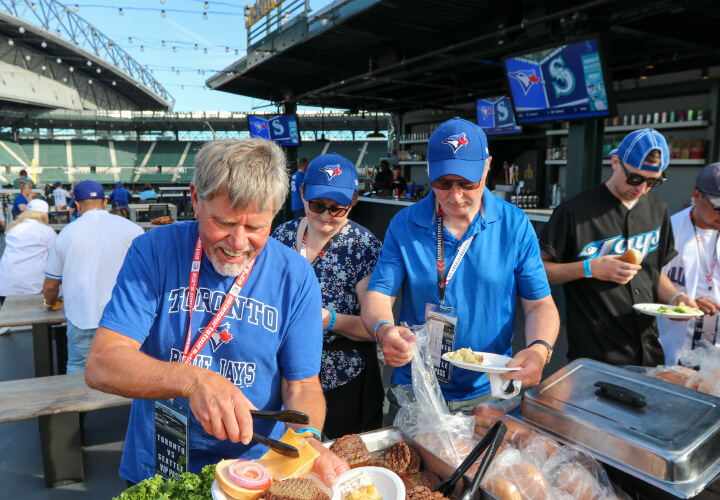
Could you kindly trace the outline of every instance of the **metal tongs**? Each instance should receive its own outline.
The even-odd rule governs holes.
[[[302,412],[291,410],[272,411],[250,410],[250,413],[253,418],[274,420],[287,423],[309,424],[310,420],[308,415]],[[274,439],[254,433],[253,432],[252,440],[268,447],[272,450],[282,455],[295,458],[300,456],[299,450],[295,447]]]
[[[451,477],[443,481],[434,490],[449,498],[453,492],[458,481],[487,448],[487,452],[483,458],[469,489],[464,492],[459,500],[472,500],[491,462],[496,454],[501,443],[507,431],[506,425],[501,421],[497,421],[456,470]]]

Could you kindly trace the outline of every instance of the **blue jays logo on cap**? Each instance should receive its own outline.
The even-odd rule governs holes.
[[[484,119],[493,114],[493,111],[492,107],[488,106],[482,106],[479,108]]]
[[[342,175],[342,171],[339,164],[335,165],[328,165],[319,169],[320,171],[325,173],[327,175],[328,179],[329,180],[338,175]]]
[[[442,141],[442,143],[448,145],[453,149],[453,153],[457,152],[459,148],[465,146],[470,142],[466,138],[466,134],[464,133],[453,135]]]
[[[527,95],[532,86],[536,84],[540,81],[539,77],[535,74],[535,70],[528,71],[526,70],[522,70],[518,71],[510,72],[509,71],[508,76],[514,79],[519,82],[523,90],[525,95]]]

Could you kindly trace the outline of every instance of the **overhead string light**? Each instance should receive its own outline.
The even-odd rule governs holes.
[[[166,14],[165,10],[161,10],[161,15],[162,17],[166,17]]]
[[[203,19],[206,20],[208,19],[208,17],[207,13],[203,13]]]
[[[118,12],[120,16],[124,15],[124,12],[122,8],[119,8]]]

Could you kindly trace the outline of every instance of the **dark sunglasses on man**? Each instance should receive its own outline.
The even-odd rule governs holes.
[[[713,209],[716,214],[720,214],[720,206],[713,204],[710,200],[705,193],[701,192],[702,197],[706,199],[707,200],[709,204]]]
[[[647,183],[648,187],[653,188],[658,186],[665,182],[667,179],[663,171],[660,178],[649,178],[642,176],[638,174],[628,174],[623,161],[618,159],[620,165],[622,169],[626,176],[626,183],[632,186],[637,186],[643,183],[643,182]]]
[[[471,182],[466,180],[458,181],[453,181],[441,178],[439,178],[432,182],[431,181],[431,186],[436,189],[444,191],[451,189],[453,185],[457,185],[460,190],[465,191],[474,190],[479,188],[481,183],[479,182]]]
[[[315,200],[308,201],[308,205],[311,211],[318,214],[322,214],[327,210],[331,216],[336,217],[341,217],[345,215],[348,211],[350,207],[329,207]]]

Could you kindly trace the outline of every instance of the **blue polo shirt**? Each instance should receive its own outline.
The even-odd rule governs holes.
[[[485,188],[482,198],[484,219],[479,212],[460,241],[444,228],[444,250],[446,271],[450,268],[459,247],[468,237],[475,237],[446,289],[445,304],[452,307],[459,318],[453,349],[468,347],[476,351],[497,353],[510,356],[515,322],[517,295],[527,300],[536,300],[550,295],[550,289],[542,262],[536,234],[527,217],[520,209],[498,198]],[[432,191],[425,199],[401,211],[392,219],[368,288],[394,298],[402,286],[400,321],[412,325],[424,324],[426,303],[439,304],[437,273],[435,195]],[[489,382],[483,373],[453,368],[450,384],[440,383],[445,399],[456,401],[472,399],[490,392]],[[411,384],[411,363],[394,370],[392,383]]]

